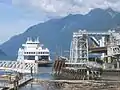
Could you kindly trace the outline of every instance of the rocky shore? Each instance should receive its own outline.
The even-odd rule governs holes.
[[[45,90],[120,90],[120,82],[118,81],[95,81],[81,80],[77,80],[75,83],[75,80],[71,81],[73,80],[67,81],[69,80],[63,81],[58,80],[58,83],[56,79],[55,81],[53,80],[34,80],[33,83],[38,83],[43,87],[47,89]]]

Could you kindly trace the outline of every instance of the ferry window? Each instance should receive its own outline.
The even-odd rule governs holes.
[[[35,54],[35,52],[32,53]]]
[[[42,60],[48,60],[49,57],[47,56],[40,56],[42,57],[38,60],[40,60],[44,59]]]
[[[35,56],[27,56],[26,59],[29,60],[35,60]]]

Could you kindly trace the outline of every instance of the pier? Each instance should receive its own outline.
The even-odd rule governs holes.
[[[68,59],[64,60],[63,58],[61,59],[58,58],[54,63],[53,70],[54,75],[67,79],[83,80],[97,79],[101,79],[102,78],[102,74],[107,74],[109,71],[109,75],[112,75],[112,71],[117,76],[119,74],[118,70],[120,70],[120,33],[115,31],[116,30],[108,30],[108,32],[104,33],[90,33],[85,30],[80,30],[77,32],[73,32],[73,36],[71,41],[70,50],[70,56]],[[94,58],[92,58],[93,56],[91,55],[94,55]],[[93,54],[97,54],[96,56]]]
[[[19,80],[15,80],[11,83],[8,81],[4,82],[0,82],[0,86],[1,90],[16,90],[20,87],[26,85],[28,82],[33,80],[33,77],[29,76],[24,76],[23,78]]]

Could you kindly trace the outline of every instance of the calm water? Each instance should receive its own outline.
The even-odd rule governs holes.
[[[20,88],[19,90],[45,90],[45,87],[41,86],[40,84],[34,83],[35,84],[31,83],[29,84],[28,84],[25,86]]]
[[[53,79],[52,74],[51,76],[52,68],[53,67],[39,67],[39,73],[36,75],[33,76],[36,78],[45,79],[49,79],[47,80],[52,79]],[[34,82],[32,82],[30,83],[25,86],[20,88],[19,90],[46,90],[46,86],[44,85],[39,84]]]

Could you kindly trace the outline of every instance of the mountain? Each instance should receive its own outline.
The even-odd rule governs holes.
[[[34,37],[39,37],[41,42],[42,43],[47,47],[48,47],[53,55],[53,53],[56,54],[53,52],[60,53],[61,49],[64,50],[69,50],[70,46],[70,43],[72,38],[72,34],[74,31],[78,31],[80,29],[85,29],[90,32],[105,32],[109,30],[107,29],[117,28],[115,27],[120,27],[120,13],[116,12],[111,9],[103,10],[98,8],[96,9],[91,10],[88,14],[84,15],[79,14],[73,15],[71,14],[65,17],[57,19],[52,19],[47,21],[43,23],[40,23],[36,25],[32,26],[25,31],[24,33],[14,36],[11,38],[6,42],[1,45],[0,46],[1,49],[7,54],[11,56],[16,56],[17,54],[18,48],[22,46],[20,45],[23,43],[25,43],[27,37],[31,37],[36,38]]]
[[[8,59],[8,57],[1,49],[0,51],[0,60],[4,60]]]
[[[0,56],[6,56],[6,55],[1,49],[0,52]]]

